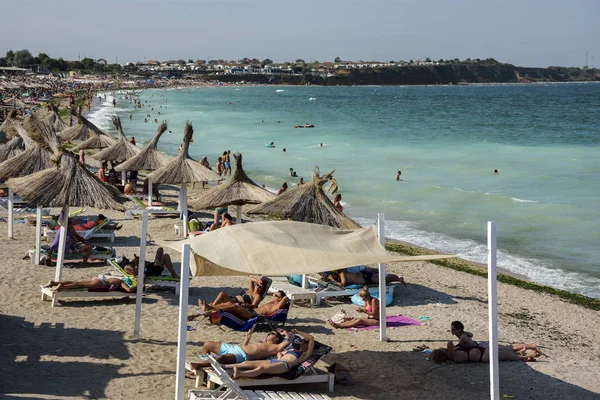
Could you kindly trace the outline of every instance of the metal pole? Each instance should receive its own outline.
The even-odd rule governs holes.
[[[54,281],[60,281],[62,272],[62,268],[64,260],[65,251],[66,243],[67,230],[69,214],[69,205],[64,205],[61,211],[59,224],[61,228],[59,232],[59,244],[57,258],[56,266],[55,277]],[[50,252],[49,257],[52,257],[52,252]]]
[[[41,241],[41,234],[42,206],[38,205],[36,209],[36,229],[35,250],[34,263],[37,265],[41,264],[40,263]]]
[[[490,396],[492,400],[497,400],[500,398],[499,391],[499,371],[498,348],[497,304],[497,297],[496,250],[496,222],[492,221],[488,221],[488,295],[489,329],[490,383]]]
[[[151,207],[152,205],[152,193],[153,191],[152,182],[150,178],[148,178],[148,207]]]
[[[142,225],[140,241],[140,249],[137,280],[138,279],[136,295],[136,303],[134,323],[134,338],[138,340],[140,331],[143,288],[145,263],[146,243],[148,220],[148,211],[144,210],[142,214]]]
[[[126,183],[127,173],[126,171],[122,171],[122,185],[125,186],[127,182]]]
[[[379,271],[379,296],[380,330],[380,341],[387,341],[386,330],[386,305],[387,291],[386,280],[385,263],[378,263]],[[377,227],[379,240],[382,245],[385,245],[385,229],[384,224],[385,222],[384,213],[378,213]]]
[[[242,205],[237,205],[236,208],[236,224],[241,224],[242,222]]]
[[[190,252],[190,244],[182,244],[182,258],[180,276],[180,293],[179,316],[179,326],[178,339],[177,356],[176,379],[176,385],[175,400],[183,400],[185,396],[184,392],[185,378],[185,364],[187,337],[187,320],[189,276]]]
[[[188,236],[189,231],[188,222],[188,217],[187,194],[187,184],[183,183],[180,190],[181,192],[181,211],[183,214],[183,232],[184,238]]]
[[[9,186],[8,191],[8,237],[12,239],[13,237],[13,209],[14,195],[12,190]]]

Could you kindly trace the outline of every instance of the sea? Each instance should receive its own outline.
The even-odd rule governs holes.
[[[487,263],[487,221],[496,221],[498,267],[535,282],[600,299],[600,83],[573,83],[565,84],[505,84],[442,86],[355,87],[283,86],[232,86],[146,90],[139,95],[144,107],[135,109],[124,93],[107,94],[92,110],[89,119],[100,127],[114,133],[109,117],[120,115],[125,134],[142,146],[152,140],[158,121],[168,120],[168,130],[159,141],[159,149],[172,156],[176,155],[186,121],[191,121],[195,130],[190,152],[195,159],[207,156],[212,166],[224,150],[243,153],[244,169],[255,182],[277,190],[285,181],[291,186],[298,180],[289,176],[290,167],[308,182],[316,166],[324,173],[334,169],[345,212],[364,226],[375,223],[378,212],[385,215],[385,236],[481,263]],[[310,123],[314,128],[295,128]],[[401,181],[394,179],[401,170]],[[276,147],[265,147],[273,141]]]

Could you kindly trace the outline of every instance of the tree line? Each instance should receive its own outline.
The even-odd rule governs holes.
[[[67,62],[61,57],[56,59],[51,57],[46,53],[40,52],[37,56],[33,56],[30,51],[25,49],[15,51],[11,50],[7,51],[4,57],[0,57],[0,66],[28,68],[36,69],[36,67],[45,71],[55,71],[66,72],[74,70],[91,73],[114,73],[119,72],[123,69],[119,64],[106,64],[87,57],[81,60]]]

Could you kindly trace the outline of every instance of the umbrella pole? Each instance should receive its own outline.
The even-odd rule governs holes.
[[[37,265],[41,264],[40,263],[41,240],[41,230],[42,210],[42,206],[38,205],[36,209],[36,229],[35,250],[34,263]]]
[[[241,224],[242,222],[242,205],[237,205],[236,208],[236,224]]]
[[[139,339],[142,302],[145,263],[146,243],[148,223],[148,211],[144,210],[142,214],[142,224],[140,242],[140,249],[137,281],[138,279],[136,294],[136,303],[134,323],[134,338]]]
[[[497,285],[496,262],[496,223],[492,221],[488,221],[488,303],[489,331],[490,385],[490,399],[495,400],[500,399],[499,392],[499,370],[498,347],[497,307]]]
[[[153,191],[152,182],[150,178],[148,178],[148,203],[147,201],[148,207],[151,207],[152,205],[152,193]]]
[[[378,263],[379,271],[379,309],[380,331],[380,341],[387,341],[386,328],[386,317],[387,289],[386,280],[385,263]],[[378,213],[377,228],[380,243],[385,247],[385,229],[384,224],[385,222],[384,213]]]
[[[190,259],[190,244],[182,244],[182,258],[180,276],[179,323],[177,354],[176,379],[176,387],[175,400],[183,400],[185,396],[184,388],[185,382],[185,364],[187,337],[187,320],[188,298]]]
[[[187,183],[186,185],[185,183],[181,185],[180,194],[181,192],[181,210],[183,217],[183,234],[184,238],[188,236],[189,231],[188,222],[188,217],[187,194]]]
[[[67,230],[69,214],[69,205],[64,205],[61,211],[61,217],[59,223],[62,229],[60,229],[59,244],[57,258],[56,266],[55,277],[54,281],[60,281],[64,259],[66,243]],[[52,255],[50,252],[50,258]]]
[[[127,173],[126,171],[122,171],[122,185],[125,186],[126,184]]]
[[[13,209],[14,195],[12,190],[9,186],[8,191],[8,238],[13,238]]]

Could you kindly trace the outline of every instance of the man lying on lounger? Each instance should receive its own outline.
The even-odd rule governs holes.
[[[271,301],[255,308],[251,308],[250,305],[233,303],[223,303],[215,305],[211,305],[201,300],[199,302],[201,309],[201,313],[192,314],[188,315],[188,321],[191,321],[200,316],[205,316],[209,313],[215,310],[224,311],[233,314],[246,321],[258,316],[270,315],[284,308],[290,302],[284,291],[278,291],[274,293]]]
[[[358,269],[361,267],[351,267],[353,268],[343,269],[338,272],[327,275],[327,279],[343,287],[353,284],[363,285],[368,284],[379,284],[379,272],[377,269],[373,268],[362,267],[362,269]],[[394,282],[401,282],[405,287],[406,284],[403,277],[400,277],[395,274],[386,274],[386,284]]]
[[[252,332],[248,332],[244,341],[241,345],[236,345],[220,342],[208,341],[204,343],[200,354],[200,358],[208,354],[213,354],[218,355],[214,358],[220,363],[225,364],[230,364],[241,363],[245,361],[266,359],[275,356],[280,352],[284,351],[289,344],[278,331],[272,331],[266,335],[265,342],[250,342],[252,336]],[[211,366],[209,361],[201,361],[197,362],[189,362],[185,365],[187,369],[193,371],[199,368]]]
[[[153,262],[147,261],[145,263],[144,275],[149,276],[161,276],[164,269],[167,269],[173,278],[179,278],[174,269],[170,256],[164,253],[164,249],[160,246],[157,251]],[[132,275],[138,275],[139,256],[134,254],[134,258],[125,265],[123,270]]]
[[[136,289],[136,280],[128,277],[115,277],[101,274],[90,279],[75,281],[50,281],[46,284],[40,286],[43,288],[51,288],[52,291],[56,291],[78,289],[90,289],[104,287],[115,288],[120,289],[126,292],[134,292]]]

